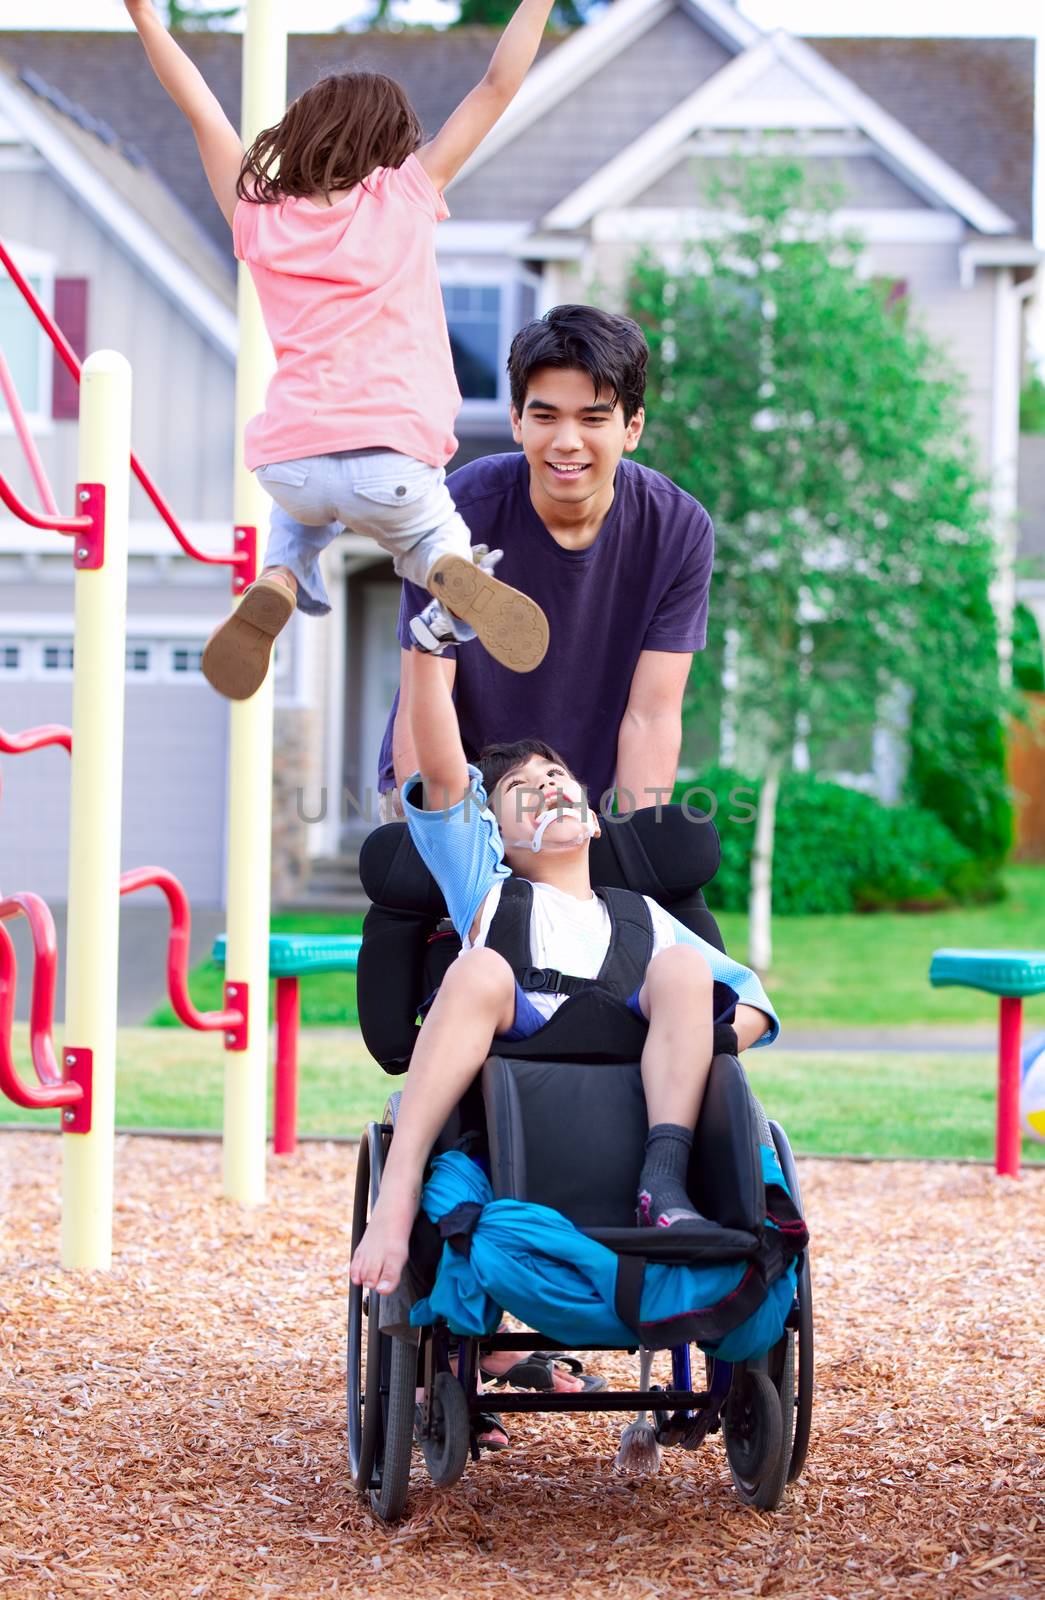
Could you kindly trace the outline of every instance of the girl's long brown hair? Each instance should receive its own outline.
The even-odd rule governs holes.
[[[424,140],[421,125],[401,86],[387,76],[369,71],[352,71],[325,76],[289,106],[279,123],[262,131],[246,152],[237,185],[240,199],[273,205],[286,198],[348,189],[359,183],[378,167],[399,167]]]

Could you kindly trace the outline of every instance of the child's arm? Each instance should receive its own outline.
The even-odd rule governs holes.
[[[460,735],[456,710],[452,697],[453,674],[447,672],[447,664],[436,656],[414,650],[404,653],[402,668],[402,697],[417,764],[425,789],[425,808],[431,810],[447,810],[463,799],[470,789],[468,766]]]
[[[733,1025],[738,1041],[738,1047],[741,1052],[757,1043],[773,1028],[773,1019],[756,1007],[742,1003],[737,1003]]]
[[[155,11],[151,0],[125,0],[125,4],[158,80],[190,123],[211,189],[222,212],[231,227],[237,199],[236,188],[242,166],[244,151],[238,135],[228,120],[219,102],[195,66],[166,29]]]
[[[522,0],[499,40],[484,79],[465,97],[434,138],[416,153],[437,190],[445,188],[497,122],[516,94],[535,58],[554,0]]]

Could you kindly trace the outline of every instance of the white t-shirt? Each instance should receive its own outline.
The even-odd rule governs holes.
[[[610,916],[605,904],[594,892],[588,900],[581,900],[546,883],[532,883],[533,897],[530,921],[530,945],[534,965],[584,978],[596,978],[607,955],[611,931]],[[674,921],[651,897],[643,896],[652,918],[654,940],[651,956],[676,943]],[[475,941],[463,940],[463,949],[484,946],[501,897],[502,881],[497,881],[485,898]],[[527,995],[540,1015],[550,1017],[568,996],[535,991]]]

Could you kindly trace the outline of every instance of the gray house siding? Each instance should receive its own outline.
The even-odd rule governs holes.
[[[848,156],[844,157],[808,157],[802,162],[812,183],[839,191],[841,205],[856,208],[902,209],[924,207],[923,200],[873,156]],[[701,156],[698,147],[628,205],[635,208],[683,207],[707,204],[711,183],[717,178],[727,180],[736,163],[723,158]]]
[[[168,295],[164,294],[115,238],[107,233],[48,172],[6,172],[0,191],[0,233],[17,257],[18,244],[53,256],[57,275],[88,279],[88,348],[116,348],[129,359],[133,376],[133,444],[145,467],[176,508],[180,521],[230,520],[234,435],[234,374],[231,360],[198,332]],[[68,506],[77,472],[77,423],[57,420],[37,439],[41,456],[61,506]],[[24,495],[32,495],[31,480],[16,440],[0,436],[0,468]],[[131,518],[152,515],[144,495],[136,488],[132,497]]]
[[[650,29],[641,39],[543,114],[477,171],[449,189],[448,202],[454,217],[475,221],[536,220],[731,60],[727,51],[678,10]]]

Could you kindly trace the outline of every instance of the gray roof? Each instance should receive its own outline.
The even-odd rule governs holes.
[[[808,42],[1008,212],[1029,235],[1032,191],[1034,47],[1033,40],[816,39]],[[102,140],[117,139],[132,158],[139,156],[158,174],[184,209],[232,261],[229,230],[211,197],[188,126],[154,79],[133,32],[0,31],[0,53],[17,73],[34,73],[27,86],[64,96],[62,110],[88,126],[92,117],[105,124]],[[438,33],[423,31],[297,35],[290,39],[288,85],[292,97],[324,73],[351,64],[386,72],[404,85],[430,135],[486,70],[497,31],[477,28]],[[181,40],[234,122],[238,126],[241,41],[237,35],[207,32],[184,35]],[[541,52],[553,50],[562,37],[551,36]]]
[[[1024,236],[1032,237],[1033,186],[1035,41],[1029,38],[998,39],[818,38],[807,41],[853,82],[1012,217]]]

